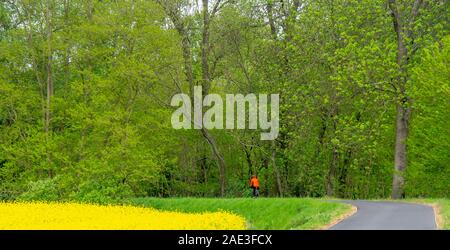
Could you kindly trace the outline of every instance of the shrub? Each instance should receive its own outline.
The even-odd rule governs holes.
[[[83,202],[93,202],[103,204],[119,201],[133,196],[133,192],[128,185],[122,183],[118,183],[113,180],[104,179],[104,180],[96,181],[92,180],[82,183],[79,187],[79,191],[73,194],[71,198]]]
[[[40,201],[54,201],[59,199],[59,195],[57,185],[57,178],[52,178],[54,179],[46,179],[29,182],[28,187],[29,185],[28,190],[17,197],[18,200],[29,201],[33,200]]]

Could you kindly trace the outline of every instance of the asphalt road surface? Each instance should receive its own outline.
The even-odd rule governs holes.
[[[436,229],[434,210],[431,206],[416,204],[393,202],[361,201],[341,201],[345,203],[351,204],[357,207],[357,212],[353,215],[330,228],[330,230],[432,230]]]

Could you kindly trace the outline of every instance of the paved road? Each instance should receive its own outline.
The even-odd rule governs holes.
[[[341,201],[356,206],[358,210],[355,214],[330,228],[330,230],[431,230],[436,229],[435,218],[434,212],[431,206],[416,204],[393,202],[361,201]]]

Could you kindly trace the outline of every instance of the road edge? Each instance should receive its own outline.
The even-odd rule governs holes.
[[[442,216],[440,212],[440,205],[437,203],[431,203],[433,204],[429,204],[433,207],[433,209],[435,216],[435,220],[436,226],[438,230],[443,230],[444,225]]]
[[[350,204],[346,203],[351,206],[351,210],[341,215],[334,219],[328,224],[320,228],[319,230],[327,230],[334,226],[335,225],[346,219],[350,217],[356,213],[358,209],[357,210],[357,206]]]
[[[444,230],[444,220],[441,213],[440,209],[440,205],[438,201],[431,202],[429,201],[418,199],[411,199],[409,200],[390,200],[390,201],[407,203],[411,204],[415,204],[427,206],[431,207],[433,209],[435,225],[436,225],[436,230]]]
[[[436,230],[443,230],[444,228],[444,220],[441,214],[439,202],[428,202],[423,200],[417,199],[418,200],[411,199],[413,200],[398,201],[412,204],[416,204],[428,206],[432,207],[434,215],[435,224],[436,226]]]

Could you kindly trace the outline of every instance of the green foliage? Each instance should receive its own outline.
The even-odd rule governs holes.
[[[52,179],[47,179],[39,180],[34,182],[30,182],[28,183],[29,187],[28,190],[21,194],[18,198],[18,200],[25,201],[55,201],[59,199],[59,193],[58,188],[56,182],[56,178]]]
[[[409,195],[421,197],[449,197],[450,175],[450,170],[449,166],[450,158],[449,150],[450,146],[450,136],[448,122],[450,119],[449,105],[450,101],[450,36],[447,36],[439,43],[423,52],[421,63],[414,70],[414,87],[411,92],[414,97],[415,116],[412,121],[411,137],[409,143],[411,155],[410,160],[411,164],[407,171],[408,176],[407,181],[407,191]]]
[[[117,202],[123,199],[129,198],[133,196],[133,193],[130,187],[124,184],[118,184],[112,179],[108,179],[98,182],[99,181],[92,182],[94,181],[86,182],[82,183],[79,188],[79,191],[73,195],[72,199],[83,202],[91,202],[103,204],[109,204],[107,203]]]

